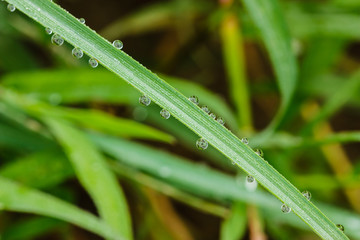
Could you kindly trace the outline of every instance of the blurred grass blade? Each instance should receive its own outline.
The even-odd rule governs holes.
[[[243,239],[246,232],[247,213],[246,206],[244,203],[240,202],[234,202],[232,207],[231,210],[230,214],[227,219],[224,220],[221,225],[220,235],[220,239],[223,240],[234,240]]]
[[[275,130],[280,123],[285,112],[290,105],[290,102],[295,90],[297,79],[297,69],[296,60],[291,47],[291,38],[289,34],[281,8],[277,0],[242,0],[251,17],[254,24],[258,27],[261,38],[268,51],[277,79],[282,99],[282,103],[277,115],[273,121],[271,127],[269,129],[274,128]]]
[[[74,175],[73,170],[71,166],[65,157],[61,152],[54,151],[52,152],[43,152],[32,154],[28,156],[18,159],[7,164],[2,166],[0,170],[0,175],[7,178],[11,179],[30,187],[39,188],[48,188],[53,187],[62,182],[66,179]],[[33,169],[30,172],[29,169]]]
[[[95,33],[95,32],[59,6],[49,1],[27,0],[9,0],[15,7],[60,35],[71,44],[81,48],[89,55],[96,58],[101,64],[121,77],[150,98],[161,107],[169,111],[171,115],[186,125],[216,148],[257,180],[261,184],[287,205],[322,238],[348,239],[345,234],[338,229],[334,223],[327,218],[324,214],[302,195],[300,191],[287,180],[267,162],[259,156],[248,146],[243,143],[227,129],[216,121],[175,89],[122,51],[115,48],[111,43]],[[287,66],[279,71],[288,77],[285,83],[282,81],[281,89],[290,91],[289,94],[284,94],[283,109],[285,109],[293,93],[296,77],[295,62],[291,54],[289,43],[281,41],[281,44],[273,49],[281,53],[274,55],[281,66]],[[270,9],[270,14],[282,20],[281,16],[277,14],[280,9]],[[262,20],[262,9],[259,16],[255,3],[254,14]],[[267,7],[267,1],[260,0]],[[284,22],[277,22],[283,28]],[[73,140],[72,136],[67,136],[68,140]],[[247,0],[248,4],[252,6],[252,1]],[[60,136],[63,132],[56,132]],[[270,42],[274,39],[265,39]],[[270,37],[275,37],[271,32]],[[287,55],[283,59],[282,54]],[[264,21],[267,26],[268,20]],[[63,141],[63,144],[69,143]]]
[[[63,147],[68,157],[72,164],[76,174],[79,180],[90,195],[92,197],[101,217],[116,231],[127,239],[132,239],[131,221],[125,197],[114,175],[107,166],[105,160],[102,156],[80,131],[61,121],[50,118],[46,118],[46,122]]]
[[[241,31],[237,16],[236,16],[230,12],[227,13],[222,21],[221,32],[220,32],[222,41],[223,55],[225,63],[225,67],[228,77],[230,86],[229,87],[232,99],[237,109],[237,118],[240,129],[246,132],[252,131],[252,119],[250,99],[246,77],[246,72],[244,56],[244,51]]]
[[[68,203],[54,197],[50,195],[18,184],[0,176],[0,205],[1,209],[12,211],[30,213],[47,216],[62,220],[73,224],[104,237],[115,240],[124,240],[116,233],[107,225],[93,215],[78,208]]]

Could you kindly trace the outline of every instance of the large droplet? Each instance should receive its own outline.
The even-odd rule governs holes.
[[[190,96],[189,99],[190,101],[197,105],[199,104],[199,100],[197,96]]]
[[[205,139],[201,138],[196,141],[196,145],[198,149],[203,150],[207,149],[208,145],[208,143]]]
[[[160,112],[160,116],[165,119],[169,119],[171,115],[166,109],[162,109]]]
[[[123,48],[123,44],[122,41],[118,40],[114,40],[113,42],[113,46],[118,49],[122,49]]]
[[[52,30],[50,28],[46,27],[45,30],[45,31],[48,35],[52,34]]]
[[[60,46],[64,43],[64,39],[58,34],[54,34],[51,38],[51,42],[55,45]]]
[[[291,208],[285,204],[284,203],[281,207],[281,211],[284,213],[286,213],[286,214],[291,212]]]
[[[92,68],[96,68],[98,65],[98,61],[94,58],[90,58],[88,62],[89,62],[89,64]]]
[[[220,117],[218,119],[217,117],[217,122],[222,125],[226,124],[225,123],[224,119]]]
[[[306,190],[307,191],[303,191],[302,194],[302,195],[310,201],[311,200],[311,196],[312,196],[310,192]]]
[[[246,181],[249,183],[253,183],[255,180],[255,178],[253,176],[249,175],[246,177]]]
[[[209,114],[210,113],[210,109],[206,106],[202,106],[201,108],[205,113]]]
[[[242,142],[247,145],[248,145],[249,141],[247,140],[249,139],[245,137],[241,139],[241,143]]]
[[[262,150],[260,149],[256,149],[255,152],[256,154],[262,158],[263,158],[264,155]]]
[[[151,102],[151,99],[148,97],[144,95],[143,95],[139,97],[139,103],[145,106],[149,106]]]
[[[9,4],[8,3],[7,8],[10,12],[14,12],[16,9],[16,8],[13,4]]]
[[[216,119],[216,115],[214,113],[210,113],[210,115],[208,115],[214,119]]]
[[[85,24],[85,19],[83,18],[79,18],[79,22],[83,24]]]
[[[344,232],[345,229],[343,225],[340,224],[336,224],[336,226],[340,231]]]
[[[79,59],[83,57],[83,51],[79,48],[77,47],[72,50],[72,55],[77,58]]]

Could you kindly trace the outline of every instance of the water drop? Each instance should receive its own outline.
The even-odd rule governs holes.
[[[232,161],[232,165],[235,165],[237,163],[234,161]]]
[[[260,149],[256,149],[255,152],[256,154],[262,158],[263,158],[264,155],[262,150]]]
[[[340,224],[336,224],[336,226],[340,231],[344,232],[345,229],[343,225]]]
[[[51,38],[51,42],[55,45],[60,46],[64,43],[64,39],[58,34],[54,34]]]
[[[98,65],[98,61],[94,58],[90,58],[89,60],[89,64],[92,68],[96,68]]]
[[[241,143],[242,142],[247,145],[248,145],[249,141],[248,142],[248,138],[245,138],[245,137],[241,139]]]
[[[144,95],[143,95],[139,97],[139,103],[145,106],[149,106],[151,102],[151,99],[148,97]]]
[[[190,101],[197,105],[199,104],[199,100],[197,96],[190,96],[189,99]]]
[[[48,35],[52,34],[52,30],[50,28],[46,27],[45,30],[45,31]]]
[[[208,145],[208,143],[205,139],[201,138],[196,141],[196,145],[198,149],[203,150],[207,149]]]
[[[161,117],[165,119],[169,119],[171,115],[170,114],[166,109],[162,109],[160,112]]]
[[[78,19],[80,23],[85,24],[85,19],[84,18],[80,18]]]
[[[118,49],[122,49],[123,48],[123,44],[122,41],[118,40],[114,40],[116,41],[113,41],[113,46]]]
[[[286,214],[291,212],[291,208],[285,204],[284,203],[281,207],[281,211],[284,213],[286,213]]]
[[[211,118],[216,119],[216,115],[214,113],[210,113],[210,117],[213,117]]]
[[[83,51],[79,48],[77,47],[72,50],[72,54],[74,57],[79,59],[83,57]]]
[[[246,181],[249,183],[253,183],[255,180],[255,178],[253,176],[249,175],[246,177]]]
[[[304,197],[310,201],[311,197],[312,196],[310,192],[306,190],[307,191],[303,191],[302,194]]]
[[[9,4],[8,3],[7,8],[10,12],[14,12],[16,9],[16,8],[13,4]]]
[[[210,109],[206,106],[202,106],[201,109],[208,114],[210,113]]]
[[[222,125],[226,124],[224,123],[226,122],[222,119],[224,118],[219,117],[218,119],[217,117],[217,122],[221,124]]]

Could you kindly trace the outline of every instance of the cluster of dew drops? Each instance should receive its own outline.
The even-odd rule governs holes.
[[[58,34],[53,32],[50,28],[46,27],[45,32],[49,35],[53,34],[51,37],[51,42],[55,45],[60,46],[64,44],[64,39]],[[223,126],[225,125],[224,119],[215,115],[205,104],[201,109],[220,124]],[[208,148],[208,144],[207,140],[203,138],[199,138],[196,142],[196,147],[201,150],[205,150]],[[81,48],[77,47],[72,48],[72,55],[78,59],[82,58],[84,54]],[[143,95],[139,97],[139,103],[145,106],[150,106],[151,100],[147,95]],[[165,108],[160,111],[160,116],[164,119],[169,119],[171,115]],[[92,68],[96,68],[98,65],[97,59],[90,57],[88,63]],[[115,48],[120,50],[123,48],[123,44],[121,40],[116,40],[112,43]],[[291,208],[285,204],[281,204],[281,211],[284,213],[291,213]],[[256,183],[256,181],[254,177],[249,174],[246,178],[246,182],[249,184]],[[190,96],[188,99],[196,105],[199,105],[199,101],[198,97],[194,96]],[[308,191],[303,191],[302,194],[307,200],[311,201],[311,193]],[[14,12],[16,9],[15,5],[8,3],[7,8],[10,12]],[[263,159],[263,151],[260,149],[255,149],[254,152]],[[242,138],[240,141],[246,145],[250,144],[247,138]],[[340,231],[344,232],[344,226],[340,224],[336,224],[336,226]],[[79,18],[79,23],[85,24],[85,18]],[[235,166],[236,161],[231,163]]]

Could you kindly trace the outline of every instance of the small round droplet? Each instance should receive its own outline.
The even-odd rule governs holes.
[[[340,231],[344,232],[345,229],[343,225],[340,224],[336,224],[336,226]]]
[[[72,50],[72,54],[74,57],[79,59],[83,57],[83,51],[79,48],[77,47]]]
[[[198,149],[203,150],[207,149],[208,145],[208,143],[205,139],[201,138],[196,141],[196,145]]]
[[[45,30],[45,31],[48,35],[52,34],[52,30],[50,28],[46,27]]]
[[[281,207],[281,211],[284,213],[286,213],[286,214],[291,212],[291,208],[285,204],[284,203]]]
[[[197,105],[199,104],[199,100],[197,96],[190,96],[189,99],[190,101]]]
[[[253,183],[255,180],[255,178],[253,176],[249,175],[246,177],[246,181],[249,183]]]
[[[255,152],[256,154],[262,158],[263,158],[264,155],[262,150],[260,149],[256,149]]]
[[[211,118],[216,119],[216,115],[214,113],[210,113],[210,117],[213,117]]]
[[[113,46],[118,49],[122,49],[123,48],[123,44],[122,41],[118,40],[114,40],[113,42]]]
[[[79,18],[79,22],[83,24],[85,24],[85,19],[83,18]]]
[[[10,12],[14,12],[16,9],[16,8],[13,4],[9,4],[8,3],[7,8]]]
[[[206,106],[202,106],[201,108],[205,113],[209,114],[210,113],[210,109]]]
[[[139,103],[145,106],[149,106],[151,102],[151,99],[148,97],[144,95],[143,95],[139,97]]]
[[[242,142],[247,145],[248,145],[249,141],[247,140],[249,139],[245,137],[241,139],[241,143]]]
[[[234,161],[232,161],[232,165],[235,165],[237,163]]]
[[[312,196],[310,192],[306,190],[307,191],[303,191],[302,194],[304,197],[310,201],[311,200],[311,196]]]
[[[170,114],[166,109],[162,109],[160,112],[161,117],[165,119],[169,119],[171,115]]]
[[[58,34],[54,34],[51,38],[51,42],[55,45],[60,46],[64,43],[64,39]]]
[[[92,68],[96,68],[98,65],[98,61],[94,58],[90,58],[89,60],[89,64]]]
[[[224,123],[226,122],[222,119],[224,118],[219,117],[218,119],[217,117],[217,122],[221,124],[222,125],[226,124]]]

